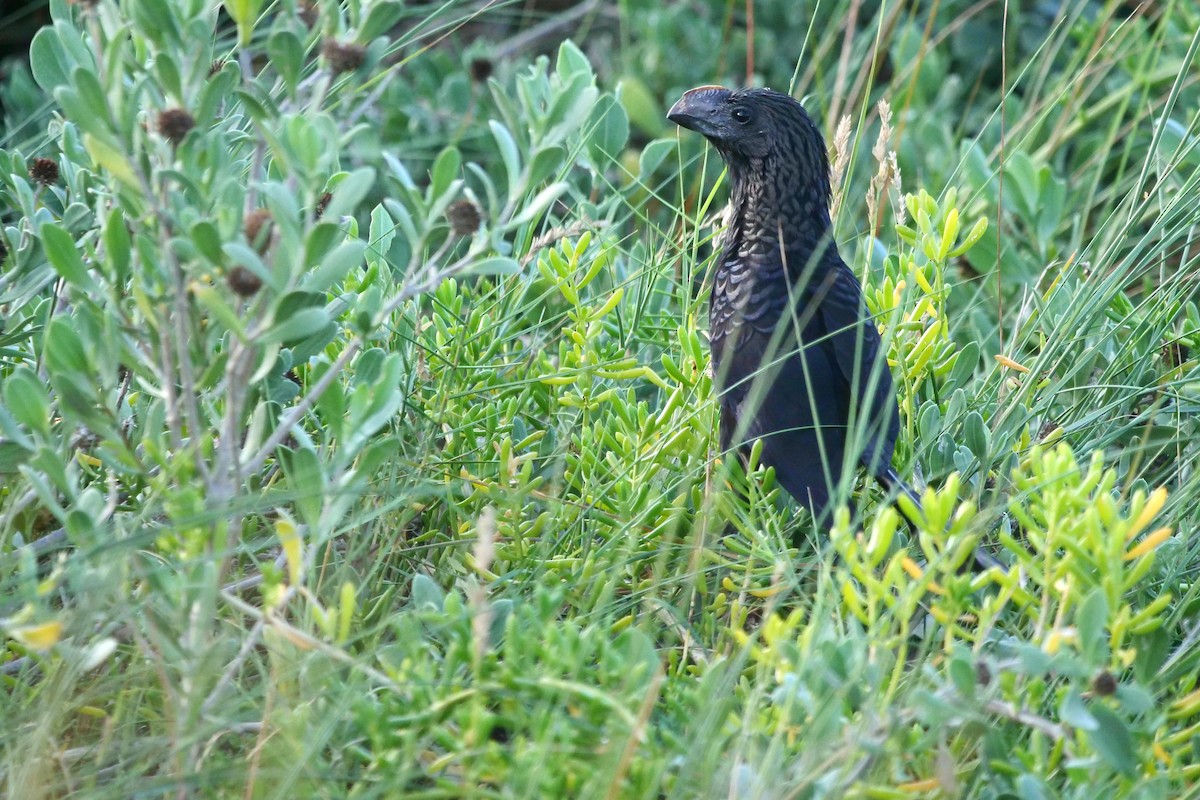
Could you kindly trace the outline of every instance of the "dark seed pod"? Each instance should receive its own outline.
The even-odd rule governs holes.
[[[1116,678],[1111,672],[1103,671],[1096,675],[1093,680],[1092,687],[1093,692],[1098,696],[1111,696],[1117,691],[1118,685]]]
[[[184,139],[188,132],[195,127],[195,121],[191,114],[182,108],[175,108],[162,111],[157,117],[157,129],[160,134],[173,144],[178,144]]]
[[[272,218],[268,210],[261,208],[253,211],[247,215],[244,221],[244,232],[248,241],[261,254],[265,253],[268,248],[270,241]]]
[[[298,15],[300,19],[307,27],[311,28],[315,26],[319,20],[319,11],[315,2],[309,0],[299,3],[298,11]]]
[[[446,213],[452,232],[458,236],[468,236],[476,232],[483,223],[483,217],[480,209],[472,202],[468,200],[459,200],[449,206]]]
[[[261,279],[246,268],[239,265],[230,270],[226,276],[227,285],[238,295],[244,297],[250,297],[259,291],[262,285]]]
[[[487,81],[494,71],[494,64],[489,58],[477,57],[470,62],[469,69],[471,78],[474,82],[481,83]]]
[[[30,177],[36,182],[44,186],[48,186],[58,182],[60,175],[58,164],[52,159],[39,157],[34,159],[30,165],[29,170]]]
[[[331,71],[336,74],[357,70],[365,62],[366,48],[353,43],[340,42],[332,38],[326,38],[322,45],[321,52],[328,64]]]

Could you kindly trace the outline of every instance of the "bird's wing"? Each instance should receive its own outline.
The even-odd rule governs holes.
[[[850,422],[862,430],[864,443],[862,462],[873,475],[888,468],[899,429],[899,420],[892,393],[892,379],[882,352],[880,336],[868,313],[859,283],[853,273],[839,258],[837,264],[816,279],[812,295],[814,305],[839,372],[850,388],[850,396],[857,398],[857,417]],[[864,421],[862,413],[869,414]]]
[[[821,517],[827,506],[833,486],[844,472],[846,409],[848,402],[832,349],[826,343],[807,345],[799,349],[794,338],[777,341],[775,337],[746,326],[741,328],[736,348],[727,349],[721,406],[721,447],[742,447],[758,439],[762,442],[761,463],[774,467],[778,482],[817,517]]]

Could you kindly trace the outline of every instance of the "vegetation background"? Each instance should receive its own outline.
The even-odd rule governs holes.
[[[7,32],[43,14],[27,56],[5,61],[0,129],[0,780],[5,797],[1176,798],[1193,794],[1200,762],[1197,416],[1200,406],[1196,233],[1200,220],[1200,10],[1193,2],[893,0],[624,2],[303,0],[52,0],[2,12]],[[837,236],[886,335],[903,415],[897,466],[928,483],[926,524],[912,532],[863,485],[858,517],[819,533],[761,469],[744,472],[716,455],[705,324],[714,230],[727,185],[705,142],[666,124],[664,111],[687,87],[714,82],[789,88],[817,118],[833,148]],[[1012,567],[979,575],[957,569],[980,541]]]

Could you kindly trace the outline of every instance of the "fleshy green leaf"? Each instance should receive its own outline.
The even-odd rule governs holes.
[[[1088,732],[1088,737],[1096,751],[1116,770],[1127,776],[1134,776],[1137,772],[1137,763],[1132,736],[1126,724],[1109,708],[1099,703],[1092,706],[1091,712],[1098,725],[1096,729]]]
[[[42,225],[39,233],[49,260],[56,272],[75,288],[88,293],[99,291],[82,259],[74,240],[69,233],[53,222]]]

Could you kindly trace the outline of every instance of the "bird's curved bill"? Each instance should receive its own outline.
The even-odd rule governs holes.
[[[689,90],[672,106],[667,115],[668,120],[680,126],[707,136],[716,136],[719,132],[717,121],[720,109],[732,93],[728,88],[709,85]]]

